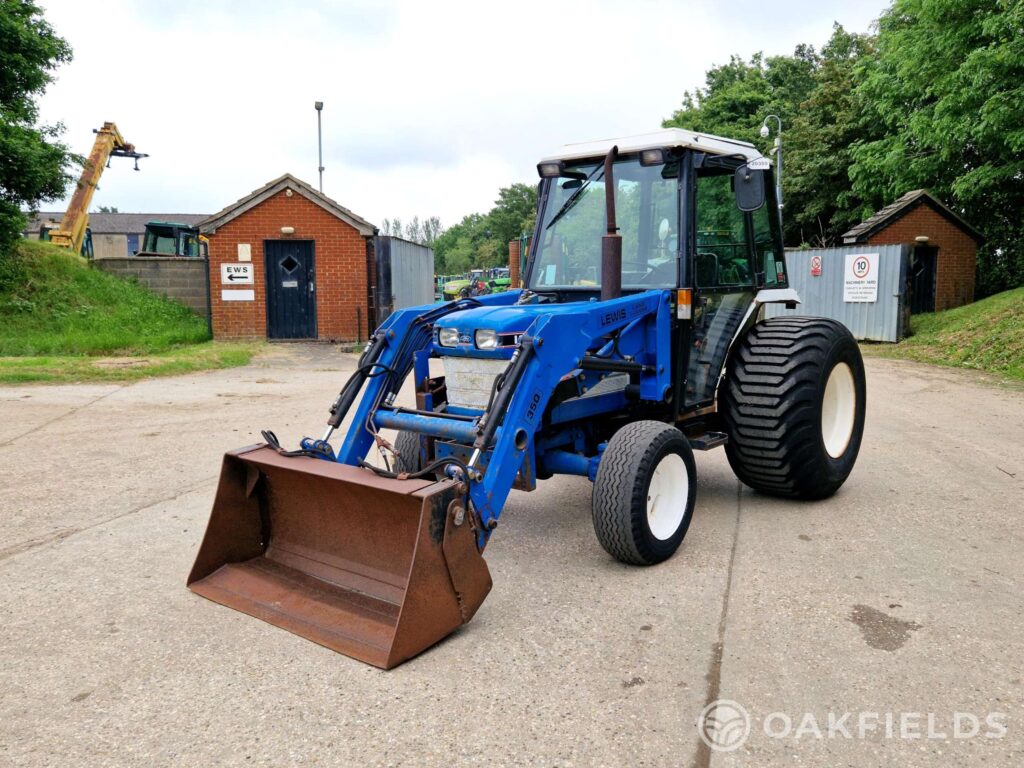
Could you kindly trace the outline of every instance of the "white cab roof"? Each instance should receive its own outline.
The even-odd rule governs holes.
[[[648,133],[565,145],[562,149],[544,158],[541,162],[560,160],[574,160],[604,157],[611,148],[617,145],[620,153],[630,153],[648,149],[666,147],[686,147],[718,155],[741,155],[750,160],[762,157],[760,151],[751,143],[739,141],[677,128],[670,128]]]

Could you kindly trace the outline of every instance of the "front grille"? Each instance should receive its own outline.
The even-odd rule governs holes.
[[[487,405],[495,378],[507,369],[509,360],[454,357],[443,357],[448,403],[453,406],[484,410]]]

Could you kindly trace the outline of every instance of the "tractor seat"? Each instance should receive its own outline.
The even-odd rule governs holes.
[[[710,252],[698,252],[696,255],[696,271],[697,285],[703,287],[718,285],[718,279],[719,267],[717,254]]]

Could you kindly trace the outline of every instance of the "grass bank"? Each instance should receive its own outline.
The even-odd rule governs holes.
[[[257,348],[257,344],[206,342],[201,344],[183,345],[166,352],[149,355],[123,355],[102,357],[86,355],[0,357],[0,384],[97,382],[110,381],[131,381],[149,377],[176,375],[206,370],[246,365]]]
[[[872,354],[909,359],[941,365],[985,371],[1024,381],[1024,287],[995,295],[966,306],[940,312],[913,316],[911,322],[912,336],[895,345],[873,345],[867,348]]]
[[[168,375],[246,364],[258,345],[210,343],[206,321],[182,305],[155,294],[138,285],[92,268],[83,258],[44,242],[20,241],[11,254],[0,257],[0,383],[129,380],[158,375]]]

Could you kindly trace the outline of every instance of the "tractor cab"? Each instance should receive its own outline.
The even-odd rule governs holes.
[[[786,287],[781,231],[773,185],[767,181],[771,165],[751,144],[673,129],[619,141],[613,163],[614,205],[622,243],[621,290],[625,293],[653,289],[697,289],[705,295]],[[541,178],[540,207],[534,248],[527,266],[526,285],[532,292],[561,301],[584,297],[601,289],[601,236],[606,226],[607,197],[604,159],[614,142],[567,146],[567,151],[538,163]]]
[[[752,144],[674,129],[624,139],[571,146],[539,163],[540,184],[537,223],[516,319],[510,319],[508,309],[500,313],[501,329],[493,315],[482,331],[524,331],[536,314],[524,306],[546,307],[657,291],[667,294],[672,321],[669,325],[673,360],[671,414],[676,418],[713,406],[718,382],[732,341],[757,304],[770,300],[797,301],[796,293],[788,290],[779,213],[769,163]],[[603,282],[602,235],[606,233],[611,202],[621,251],[617,285],[609,292]],[[460,330],[463,338],[471,338],[485,321],[483,309],[449,316],[439,324]],[[446,353],[461,356],[492,357],[490,349],[461,345]],[[614,199],[609,201],[606,167],[613,146],[616,150],[610,161]],[[500,345],[510,357],[514,345]]]
[[[132,254],[138,256],[157,256],[206,258],[208,254],[208,240],[201,235],[196,227],[187,224],[168,222],[152,221],[147,223],[142,250]]]

